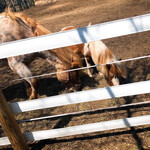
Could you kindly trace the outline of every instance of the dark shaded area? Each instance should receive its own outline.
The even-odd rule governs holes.
[[[71,120],[73,116],[66,116],[68,117],[64,117],[60,119],[58,123],[54,126],[54,129],[61,128],[67,126],[67,125]]]
[[[4,11],[4,10],[7,6],[6,1],[5,0],[1,0],[0,3],[0,13]]]
[[[39,79],[39,94],[42,95],[50,96],[57,95],[64,89],[62,84],[56,79],[58,78],[41,78],[43,79]],[[26,93],[26,88],[24,82],[22,82],[17,84],[11,85],[5,89],[3,91],[4,94],[6,99],[8,100],[6,101],[11,101],[11,100],[16,98],[19,99],[28,99],[28,97]],[[58,88],[53,88],[56,87]]]
[[[150,69],[149,71],[150,65],[150,58],[145,58],[147,59],[143,59],[131,61],[124,64],[125,66],[126,64],[126,79],[122,80],[124,79],[121,79],[121,83],[123,84],[127,83],[131,83],[136,82],[149,80],[148,74],[150,73]]]
[[[12,10],[16,12],[19,11],[24,11],[22,10],[32,7],[30,6],[35,6],[35,1],[33,0],[1,0],[0,3],[0,12],[2,12],[6,9],[5,8],[9,6]]]
[[[39,89],[38,91],[39,95],[46,95],[47,97],[50,96],[58,95],[65,90],[65,86],[60,82],[56,79],[58,78],[51,77],[53,78],[43,78],[39,79]],[[12,101],[14,99],[28,99],[28,97],[26,93],[26,88],[24,82],[20,82],[22,83],[16,83],[18,84],[11,85],[3,90],[4,95],[7,100],[8,101]],[[87,74],[83,74],[82,78],[81,76],[82,84],[80,90],[86,86],[96,87],[95,86],[95,84],[98,84],[98,82],[96,82],[94,78],[90,78]]]
[[[26,88],[23,82],[13,85],[10,86],[3,90],[3,93],[7,101],[11,101],[12,99],[19,98],[28,99],[28,97],[26,93]]]

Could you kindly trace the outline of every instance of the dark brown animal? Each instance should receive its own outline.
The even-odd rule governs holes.
[[[62,73],[59,73],[59,72],[68,70],[82,67],[82,61],[79,55],[81,55],[81,53],[77,53],[68,47],[66,48],[61,48],[48,51],[50,52],[56,56],[62,63],[54,63],[56,62],[51,59],[47,61],[51,61],[51,63],[55,65],[56,68],[58,73],[57,74],[57,79],[63,83],[64,83],[67,89],[72,87],[76,87],[74,88],[77,89],[79,88],[81,83],[80,78],[80,72],[82,71],[74,71]],[[33,19],[24,15],[24,14],[21,13],[17,13],[14,15],[20,18],[27,24],[32,27],[33,32],[35,36],[39,36],[47,34],[48,34],[52,33],[42,25],[41,24],[37,22]],[[75,48],[77,48],[76,46]],[[44,52],[46,53],[48,52]],[[45,54],[47,55],[49,54]]]

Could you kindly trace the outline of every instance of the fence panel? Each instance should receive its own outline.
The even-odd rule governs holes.
[[[99,40],[131,34],[150,30],[150,14],[146,14],[148,15],[143,15],[135,17],[123,19],[115,21],[100,24],[82,28],[72,30],[63,32],[60,32],[52,34],[34,38],[30,38],[22,40],[0,44],[1,53],[0,54],[0,58],[4,58],[18,55],[36,52],[38,51],[51,49],[73,45],[92,41]],[[18,102],[9,104],[10,108],[12,109],[14,113],[19,113],[27,111],[36,110],[40,109],[53,107],[67,105],[84,102],[88,102],[98,100],[102,100],[112,98],[128,96],[150,93],[150,80],[146,81],[129,84],[92,90],[84,91],[73,93],[56,96],[40,99],[30,101]],[[131,127],[141,125],[145,125],[150,124],[150,115],[142,116],[122,119],[95,123],[58,129],[40,131],[24,133],[25,138],[29,141],[39,140],[66,136],[73,135],[89,133],[114,129],[118,129],[127,127]],[[10,144],[9,140],[5,137],[0,139],[0,146]]]

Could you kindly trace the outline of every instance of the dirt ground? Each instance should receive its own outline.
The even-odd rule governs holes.
[[[27,15],[34,18],[41,23],[47,28],[53,32],[57,32],[61,30],[61,28],[72,25],[78,27],[87,26],[89,22],[96,24],[109,21],[150,13],[150,0],[137,0],[139,1],[131,0],[37,0],[35,6],[23,12]],[[89,134],[81,135],[38,141],[30,144],[30,148],[34,150],[92,150],[137,150],[150,149],[150,125],[138,127],[106,131]],[[47,129],[53,129],[84,124],[117,119],[136,116],[146,115],[150,115],[150,105],[142,105],[144,106],[133,107],[129,107],[125,109],[120,109],[108,111],[98,111],[90,113],[85,113],[78,115],[74,115],[60,118],[50,119],[35,122],[21,123],[19,124],[23,132],[31,131],[35,131]],[[144,94],[146,95],[141,95],[119,98],[109,100],[92,102],[66,106],[24,113],[16,115],[17,120],[28,119],[35,117],[45,116],[87,110],[110,107],[113,106],[138,102],[149,101],[150,99],[150,94]],[[137,57],[141,56],[150,55],[150,31],[146,32],[119,37],[108,39],[103,41],[113,52],[118,59],[124,59]],[[28,99],[23,81],[12,81],[20,78],[9,69],[6,58],[0,61],[0,74],[2,78],[0,81],[0,85],[8,102],[23,101]],[[126,74],[126,79],[122,80],[120,84],[132,83],[142,81],[150,80],[150,58],[127,62],[122,64]],[[40,86],[39,91],[40,97],[51,96],[60,94],[64,94],[64,87],[57,81],[56,76],[46,76],[39,79],[40,81]],[[108,86],[105,80],[96,73],[92,79],[87,76],[83,77],[81,90],[85,90],[104,87]],[[33,72],[33,75],[39,75],[45,73],[49,73],[55,70],[53,66],[40,59],[38,59],[31,63],[30,67]],[[0,136],[5,136],[5,135],[0,127]],[[13,149],[9,146],[0,148],[1,149]]]

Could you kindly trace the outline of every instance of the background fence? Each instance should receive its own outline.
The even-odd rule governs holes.
[[[17,11],[21,11],[35,5],[35,1],[33,0],[0,0],[0,12],[3,12],[6,7],[9,6],[13,9],[12,10],[16,12]]]
[[[10,42],[2,44],[0,46],[1,51],[0,58],[3,58],[18,55],[30,53],[38,51],[51,49],[56,48],[88,42],[97,40],[104,39],[131,34],[150,30],[150,14],[145,15],[109,22],[73,30],[46,35],[39,37],[31,38],[18,41]],[[117,86],[109,87],[98,89],[84,91],[73,93],[55,96],[33,100],[31,100],[20,102],[10,103],[9,105],[13,113],[20,113],[28,111],[42,109],[67,105],[92,101],[101,100],[112,98],[128,96],[150,93],[150,80],[141,82],[133,83]],[[125,118],[117,120],[108,121],[82,125],[64,128],[31,132],[23,133],[27,141],[32,141],[53,138],[74,135],[95,132],[128,127],[150,124],[150,114],[145,116],[140,116],[129,118]],[[10,143],[7,137],[2,137],[4,138],[0,138],[0,145],[6,145],[10,144]],[[150,101],[145,102],[150,104]],[[135,105],[141,105],[140,104],[133,104]],[[16,49],[17,46],[20,49]],[[125,107],[124,105],[119,107]],[[34,119],[38,120],[39,118]]]

